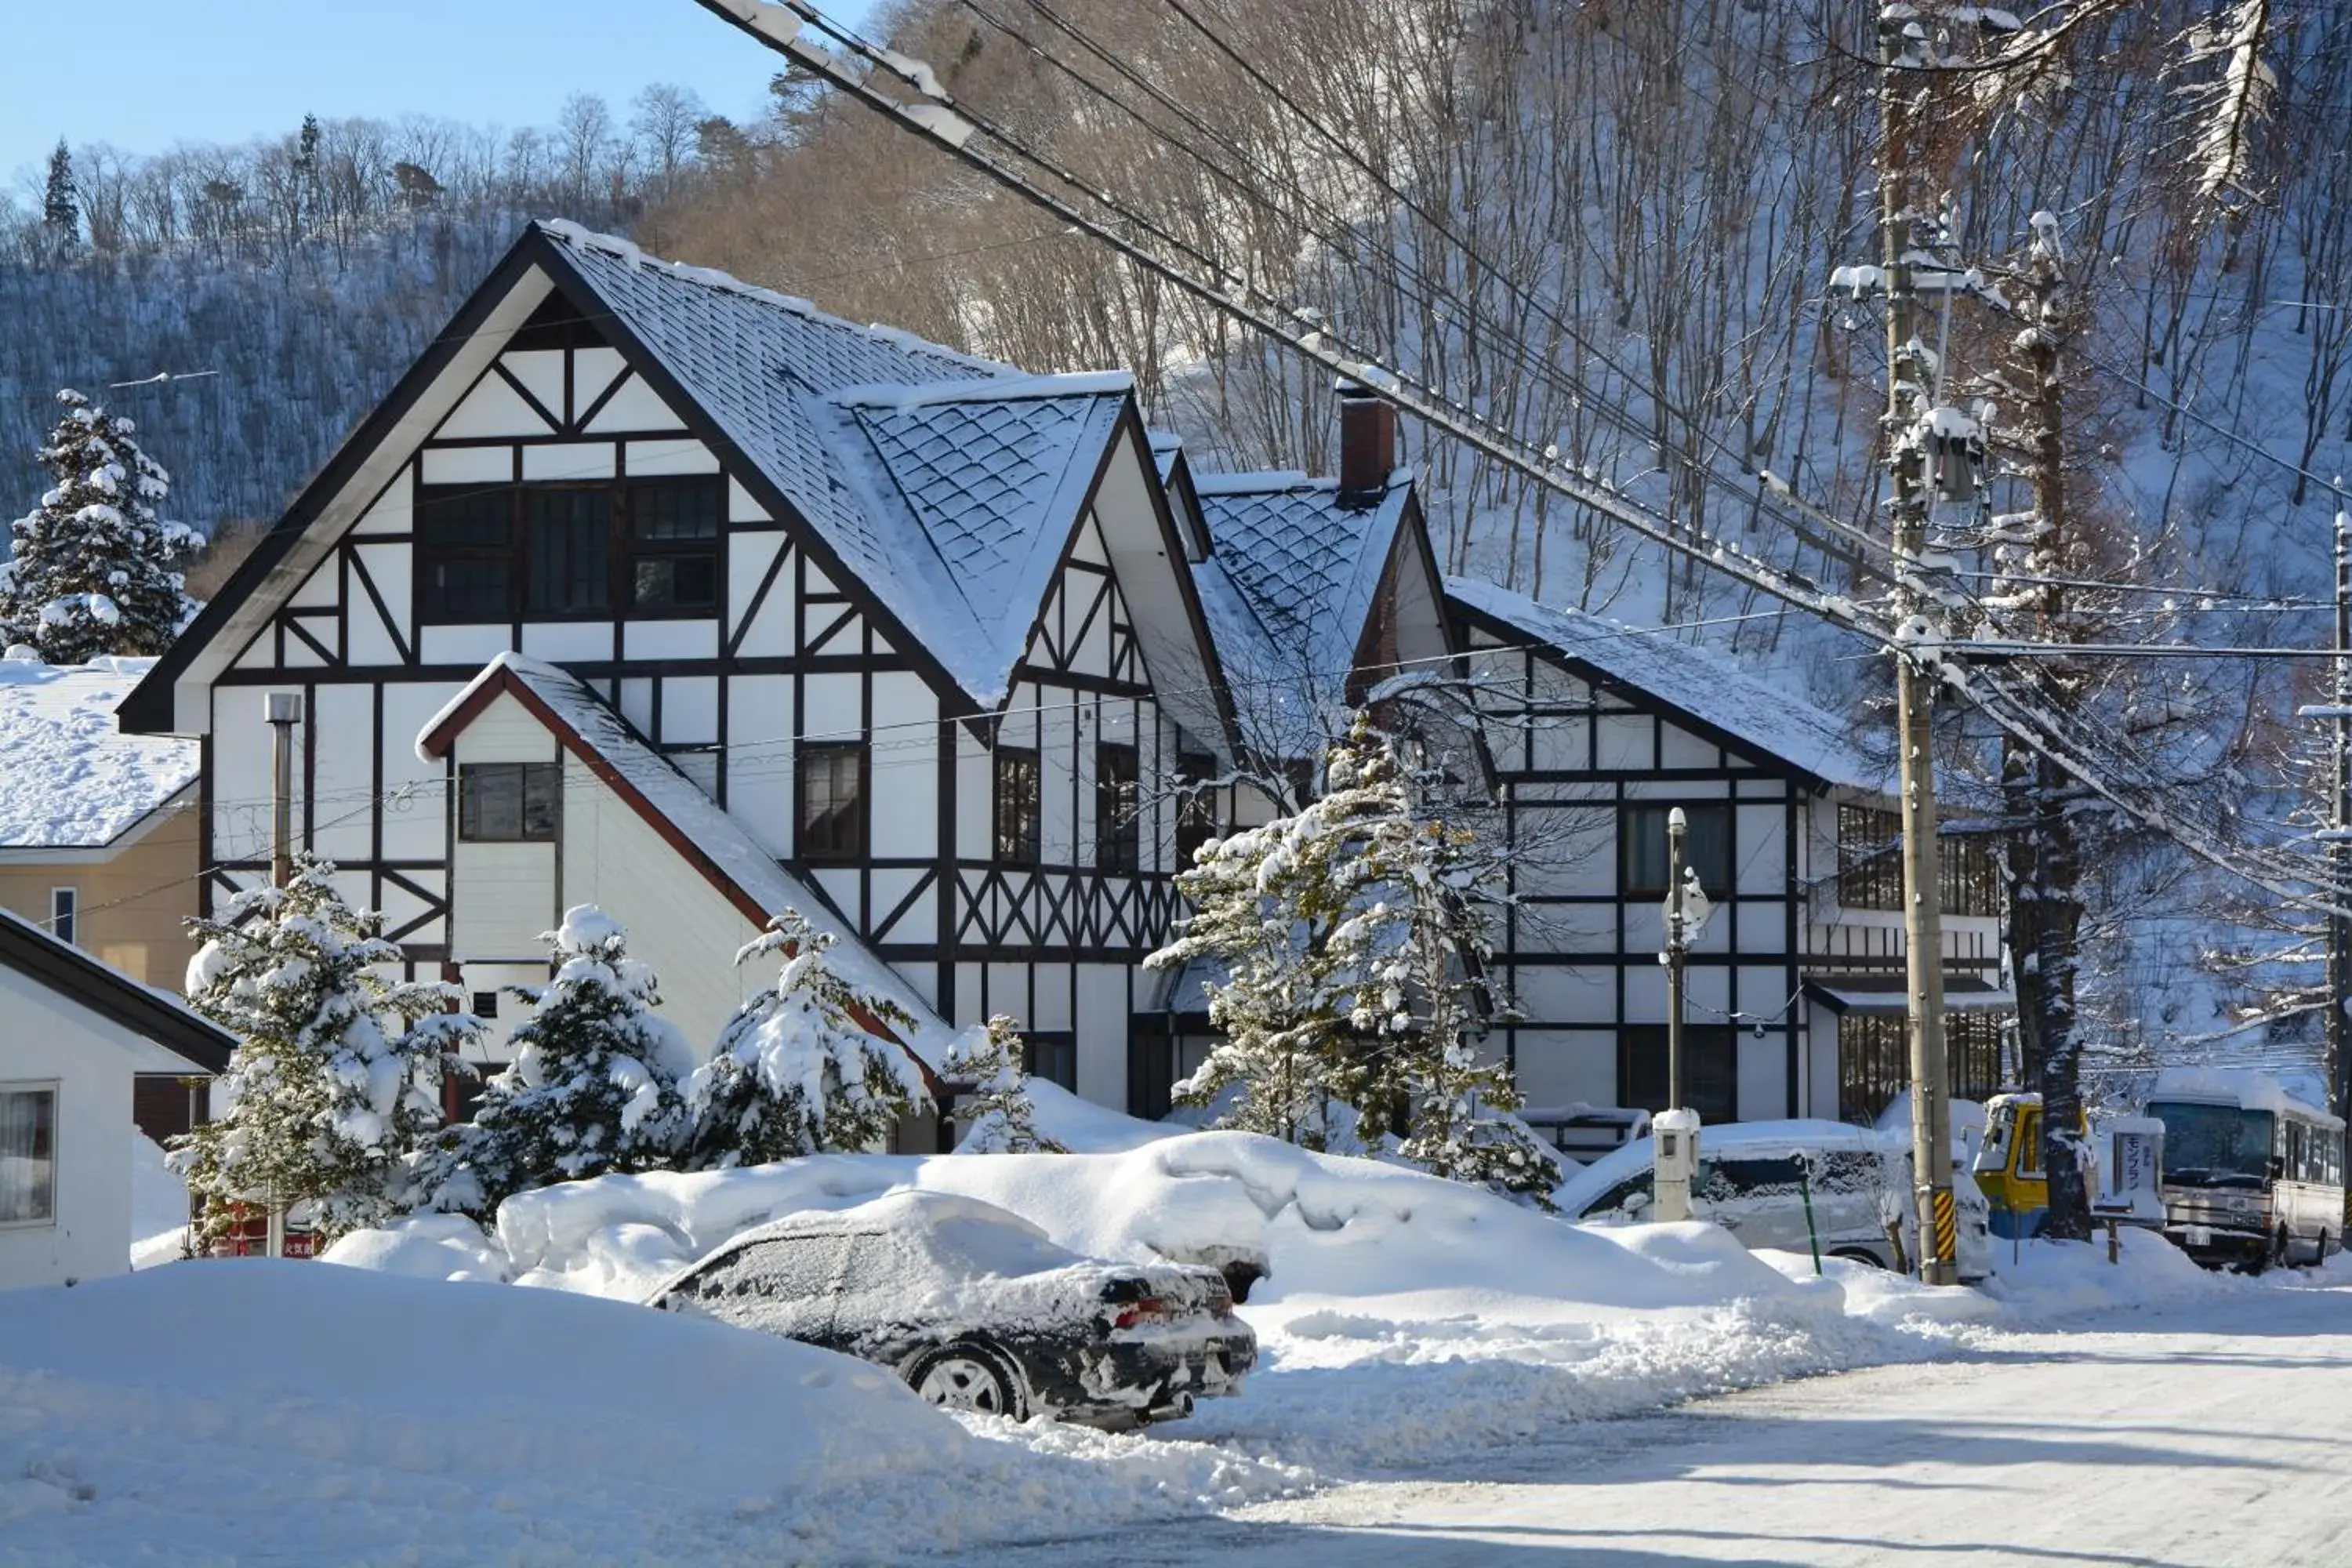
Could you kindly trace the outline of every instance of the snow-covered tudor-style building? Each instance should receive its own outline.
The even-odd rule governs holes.
[[[1194,474],[1175,444],[1148,433],[1125,375],[1025,376],[555,224],[526,234],[119,712],[127,731],[199,737],[205,902],[268,875],[267,817],[244,805],[270,793],[265,693],[299,691],[295,831],[341,867],[352,900],[380,909],[418,973],[446,974],[493,1008],[499,986],[544,978],[543,932],[570,903],[603,903],[662,978],[667,1013],[703,1044],[770,974],[731,966],[733,951],[787,904],[840,936],[839,959],[917,1016],[915,1050],[935,1063],[951,1029],[1009,1012],[1030,1040],[1033,1068],[1098,1102],[1158,1114],[1185,1056],[1189,982],[1141,967],[1179,914],[1172,872],[1218,823],[1271,809],[1244,787],[1191,795],[1174,786],[1271,753],[1299,757],[1334,706],[1374,697],[1391,676],[1533,659],[1544,708],[1620,704],[1656,724],[1646,784],[1615,742],[1580,763],[1512,745],[1523,717],[1480,713],[1493,779],[1528,808],[1578,768],[1612,801],[1703,795],[1730,807],[1740,876],[1706,1005],[1761,1016],[1769,1048],[1736,1047],[1730,1110],[1746,1118],[1839,1110],[1836,1014],[1875,1016],[1895,922],[1827,908],[1814,887],[1822,804],[1868,793],[1592,669],[1515,619],[1528,601],[1441,580],[1384,406],[1362,400],[1345,412],[1340,479]],[[1497,1037],[1538,1100],[1620,1101],[1659,1076],[1601,1041],[1664,1018],[1633,957],[1654,966],[1656,907],[1606,845],[1580,844],[1576,864],[1522,873],[1550,887],[1603,876],[1625,906],[1605,942],[1559,922],[1524,922],[1499,962],[1538,1004]],[[1775,850],[1744,826],[1761,812],[1788,828]],[[1982,958],[1990,937],[1959,922],[1958,954]]]

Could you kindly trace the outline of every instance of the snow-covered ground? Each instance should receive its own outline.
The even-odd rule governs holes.
[[[1932,1289],[1853,1265],[1748,1251],[1707,1225],[1579,1228],[1462,1186],[1370,1162],[1318,1156],[1236,1133],[1181,1134],[1097,1155],[828,1157],[747,1171],[579,1182],[509,1202],[495,1240],[446,1216],[349,1238],[330,1256],[348,1266],[179,1264],[100,1285],[0,1296],[0,1562],[114,1562],[135,1543],[175,1563],[278,1553],[300,1561],[885,1561],[1075,1536],[1177,1551],[1216,1515],[1428,1481],[1583,1443],[1595,1417],[1643,1417],[1691,1399],[1856,1367],[2004,1358],[2028,1330],[2138,1319],[2152,1302],[2231,1311],[2282,1296],[2265,1284],[2204,1275],[2152,1235],[2129,1234],[2117,1268],[2095,1247],[2024,1247],[1990,1292]],[[897,1186],[964,1193],[1025,1215],[1074,1249],[1120,1258],[1261,1256],[1273,1268],[1242,1310],[1261,1336],[1263,1361],[1240,1398],[1205,1402],[1192,1420],[1129,1436],[940,1415],[859,1363],[716,1325],[680,1322],[632,1303],[669,1268],[776,1214],[853,1205]],[[269,1475],[278,1507],[255,1507],[251,1477]]]

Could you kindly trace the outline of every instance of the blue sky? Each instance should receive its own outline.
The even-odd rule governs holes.
[[[325,118],[420,112],[509,127],[551,122],[562,100],[575,90],[596,91],[621,107],[649,81],[689,86],[717,111],[739,115],[757,110],[779,59],[688,0],[107,0],[101,5],[0,0],[0,181],[45,158],[61,134],[72,144],[102,141],[135,153],[163,151],[176,142],[237,142],[295,130],[307,110]],[[828,7],[846,21],[866,11],[866,0]]]

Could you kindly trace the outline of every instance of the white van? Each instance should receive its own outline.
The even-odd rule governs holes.
[[[1820,1254],[1893,1268],[1898,1257],[1888,1233],[1888,1217],[1898,1217],[1906,1260],[1917,1261],[1916,1206],[1911,1189],[1908,1138],[1823,1120],[1706,1125],[1700,1138],[1700,1165],[1692,1194],[1695,1217],[1719,1224],[1748,1247],[1804,1253],[1817,1243]],[[1643,1137],[1572,1176],[1555,1196],[1563,1216],[1583,1224],[1647,1221],[1654,1197],[1654,1141]],[[1958,1260],[1963,1283],[1979,1282],[1992,1272],[1988,1205],[1966,1171],[1955,1165],[1953,1179],[1958,1218]]]

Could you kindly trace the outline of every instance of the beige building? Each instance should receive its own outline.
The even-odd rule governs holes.
[[[0,660],[0,907],[146,985],[176,994],[194,948],[183,922],[199,908],[200,744],[176,738],[122,734],[113,710],[153,661],[121,658],[68,668],[14,658]],[[167,1076],[152,1083],[140,1079],[141,1122],[156,1131],[176,1131],[188,1119],[188,1091]]]

